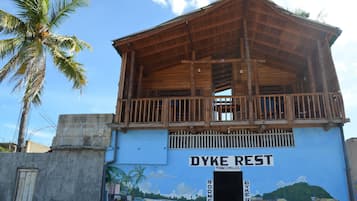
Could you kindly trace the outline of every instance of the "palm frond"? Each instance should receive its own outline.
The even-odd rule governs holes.
[[[14,78],[20,78],[19,80],[24,84],[25,88],[23,100],[28,100],[35,104],[40,104],[41,102],[40,98],[43,87],[45,77],[46,65],[45,53],[42,47],[43,46],[39,46],[39,42],[34,42],[28,49],[28,51],[32,51],[33,56],[28,57],[24,58],[24,62],[17,70],[13,77]]]
[[[66,0],[62,0],[64,1],[58,1],[57,5],[51,7],[53,8],[51,13],[49,22],[48,27],[51,28],[54,26],[58,26],[62,21],[65,17],[68,17],[68,15],[74,12],[77,8],[85,6],[88,4],[87,0],[70,0],[72,1]]]
[[[25,21],[29,22],[29,25],[33,25],[34,26],[40,22],[39,11],[39,7],[41,7],[41,5],[39,5],[38,0],[13,0],[17,6],[19,10],[19,17],[20,15],[23,19],[27,19]]]
[[[75,36],[66,36],[60,35],[50,34],[48,38],[47,39],[50,43],[58,45],[61,49],[65,49],[70,51],[70,53],[76,52],[77,53],[82,50],[87,49],[92,49],[90,45],[87,42],[80,40]]]
[[[77,89],[81,89],[87,82],[85,74],[85,69],[81,66],[83,65],[75,61],[73,56],[69,56],[63,51],[53,46],[50,46],[50,52],[52,56],[53,60],[55,64],[59,69],[67,78],[68,79],[73,82],[73,88]]]
[[[9,77],[9,73],[15,69],[18,63],[20,56],[19,52],[18,54],[16,54],[3,66],[0,70],[0,84],[8,75]]]
[[[7,56],[12,55],[15,53],[16,49],[20,48],[21,44],[23,43],[23,39],[21,38],[15,37],[17,38],[13,38],[2,40],[0,40],[0,58],[3,59]]]
[[[41,3],[41,16],[45,18],[43,19],[46,20],[41,22],[43,23],[47,23],[48,18],[48,14],[50,6],[50,4],[49,0],[42,0]]]
[[[33,104],[38,105],[42,104],[41,103],[41,94],[43,90],[44,86],[45,74],[46,67],[45,69],[45,63],[43,59],[41,60],[43,61],[37,61],[32,63],[32,65],[37,67],[33,68],[35,67],[30,68],[32,72],[29,74],[32,74],[26,77],[29,78],[26,83],[26,88],[23,99],[25,99],[30,100]]]
[[[6,34],[15,33],[25,33],[26,31],[26,26],[24,22],[20,19],[17,17],[6,12],[2,10],[0,10],[0,32],[2,32]]]

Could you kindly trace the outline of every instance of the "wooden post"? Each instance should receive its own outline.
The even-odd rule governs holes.
[[[326,38],[325,41],[325,45],[326,43],[324,50],[325,50],[325,54],[327,58],[326,58],[328,63],[333,70],[333,74],[331,75],[334,75],[336,80],[336,83],[333,84],[336,84],[336,88],[334,88],[334,91],[340,91],[340,87],[337,75],[335,66],[332,56],[331,50],[328,44],[329,44],[329,42]]]
[[[142,86],[143,72],[144,66],[142,65],[140,65],[139,74],[138,82],[137,91],[137,96],[138,98],[142,97]]]
[[[238,91],[237,89],[238,81],[239,71],[238,67],[238,63],[232,63],[232,80],[231,84],[232,92],[233,96],[237,96]]]
[[[247,67],[248,85],[248,98],[249,116],[249,120],[252,124],[253,120],[253,105],[252,86],[252,70],[250,58],[250,53],[248,37],[247,22],[245,18],[243,21],[244,36],[245,54],[246,63]]]
[[[284,111],[285,110],[287,114],[286,115],[287,121],[288,119],[288,124],[291,125],[292,125],[294,118],[295,114],[294,116],[294,110],[293,106],[294,108],[293,96],[291,95],[286,95],[285,100],[286,101],[284,105],[285,105]]]
[[[309,78],[307,79],[309,79],[310,87],[311,92],[314,93],[316,92],[316,84],[312,63],[310,55],[307,59],[308,74]]]
[[[317,48],[319,63],[320,68],[321,72],[323,88],[324,99],[325,105],[324,105],[326,109],[328,121],[332,119],[332,116],[330,104],[328,85],[327,81],[327,77],[325,67],[326,66],[325,57],[321,42],[319,41],[317,41]],[[326,43],[325,45],[327,45]]]
[[[168,127],[169,123],[169,109],[170,111],[169,104],[169,100],[168,98],[164,98],[163,101],[162,116],[162,122],[163,120],[164,127]]]
[[[212,115],[211,111],[212,105],[211,106],[212,102],[212,98],[210,97],[205,97],[204,102],[205,114],[204,112],[205,118],[205,126],[208,127],[209,127],[211,119],[211,113]]]
[[[127,62],[127,52],[124,52],[122,56],[121,67],[119,80],[118,85],[118,93],[117,100],[116,111],[115,122],[118,123],[121,115],[122,110],[122,106],[123,102],[122,102],[124,91],[123,93],[124,89],[125,77]]]
[[[191,96],[196,96],[195,80],[194,73],[195,75],[194,68],[194,64],[193,61],[190,65],[190,82],[191,92]],[[192,53],[191,60],[194,61],[196,60],[196,56],[195,51],[192,51]]]
[[[129,85],[128,90],[128,96],[126,104],[125,123],[126,128],[129,124],[131,102],[133,91],[134,72],[135,62],[135,51],[131,51],[130,58],[131,58],[130,69]]]
[[[255,95],[259,95],[260,93],[259,82],[259,78],[257,64],[255,63],[253,63],[254,74],[255,88]]]

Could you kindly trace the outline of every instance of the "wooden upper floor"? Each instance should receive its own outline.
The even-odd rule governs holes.
[[[122,59],[115,123],[118,128],[166,127],[171,128],[213,127],[217,126],[224,127],[236,126],[241,127],[253,127],[269,125],[282,127],[303,126],[319,126],[329,124],[342,124],[346,122],[342,98],[330,48],[341,32],[338,28],[299,17],[285,10],[268,0],[221,0],[197,11],[178,17],[151,29],[115,40],[113,44]]]

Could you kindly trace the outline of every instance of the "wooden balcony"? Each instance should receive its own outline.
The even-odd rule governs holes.
[[[225,96],[203,97],[172,97],[158,98],[122,99],[118,101],[116,118],[114,126],[121,129],[132,128],[183,128],[206,127],[244,128],[264,126],[279,127],[316,126],[335,124],[342,124],[346,122],[342,97],[340,93],[306,93],[304,94],[297,94],[263,95],[253,96],[251,102],[248,96]]]

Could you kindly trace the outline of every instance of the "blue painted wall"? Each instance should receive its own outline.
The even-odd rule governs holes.
[[[274,162],[273,166],[241,166],[244,180],[250,181],[250,190],[252,195],[262,195],[293,184],[303,182],[315,186],[319,186],[331,195],[335,200],[344,201],[348,201],[348,194],[344,160],[340,128],[333,128],[326,131],[321,128],[295,128],[293,131],[295,138],[295,147],[285,148],[250,148],[228,149],[167,149],[168,134],[168,130],[132,130],[126,133],[119,133],[119,145],[117,161],[115,166],[128,173],[138,167],[144,168],[144,172],[145,178],[137,184],[142,192],[158,194],[168,197],[184,197],[193,200],[200,196],[206,196],[207,192],[207,180],[212,179],[215,168],[211,166],[199,167],[189,166],[191,156],[240,156],[273,154]],[[113,150],[109,148],[107,153],[108,161],[112,156]]]

